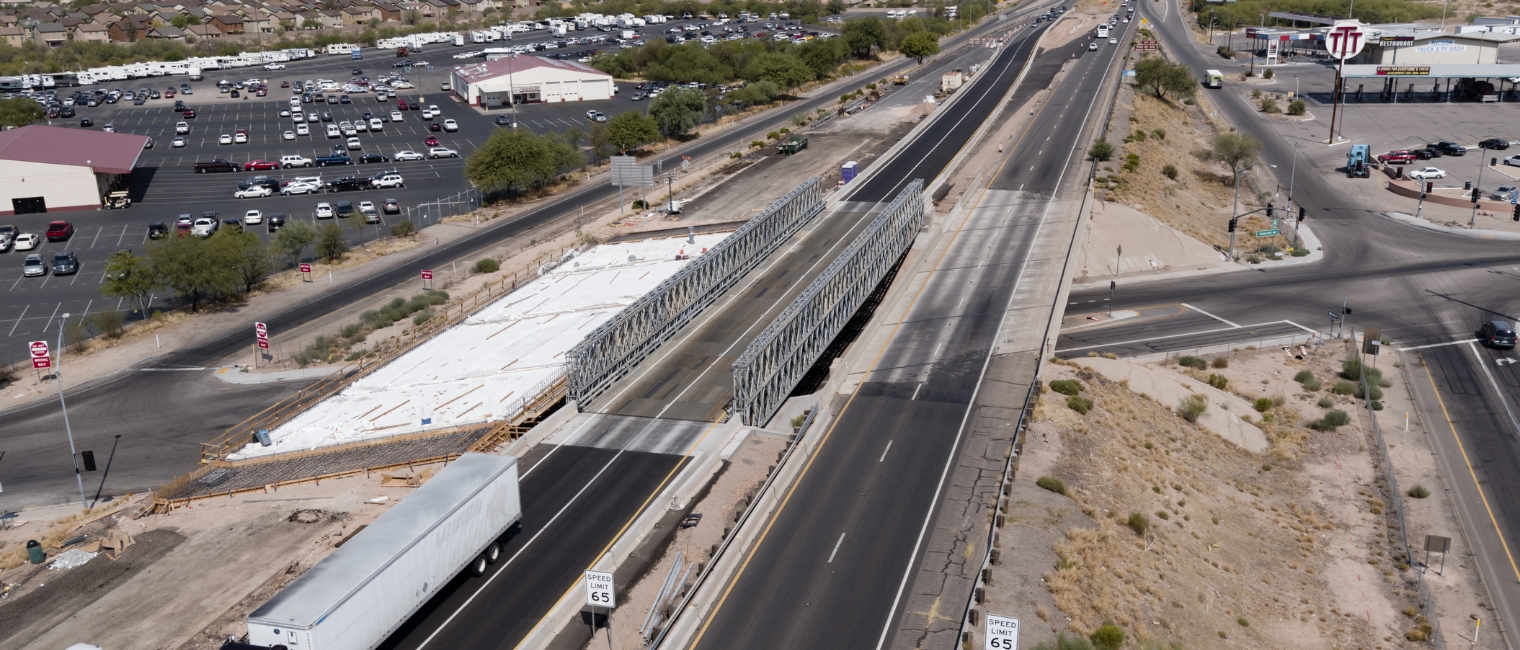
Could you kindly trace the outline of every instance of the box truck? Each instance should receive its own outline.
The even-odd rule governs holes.
[[[501,537],[520,521],[521,511],[516,458],[467,452],[248,616],[248,644],[270,647],[281,645],[298,650],[371,650],[379,645],[464,569],[479,577],[500,557]]]

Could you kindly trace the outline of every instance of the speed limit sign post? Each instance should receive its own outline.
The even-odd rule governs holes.
[[[591,625],[593,637],[595,632],[595,623],[596,607],[607,607],[607,622],[609,650],[612,648],[610,624],[611,620],[611,610],[616,607],[613,580],[613,573],[585,570],[584,583],[586,591],[586,602],[592,609]]]
[[[984,650],[1017,650],[1018,644],[1019,619],[989,614],[986,617],[986,624],[984,646]]]

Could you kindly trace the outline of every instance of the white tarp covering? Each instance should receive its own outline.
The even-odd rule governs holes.
[[[569,260],[371,374],[269,433],[274,445],[265,448],[254,442],[229,457],[234,460],[494,420],[512,415],[564,372],[565,353],[587,334],[727,235],[697,235],[694,245],[681,238],[597,246]],[[688,259],[676,259],[683,251]]]

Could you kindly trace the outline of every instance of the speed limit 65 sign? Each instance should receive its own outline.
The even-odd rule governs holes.
[[[986,626],[984,650],[1017,650],[1018,644],[1019,619],[988,614],[986,618]]]
[[[616,606],[613,583],[613,574],[609,572],[602,572],[586,570],[584,579],[587,597],[587,604],[594,607],[614,608]]]

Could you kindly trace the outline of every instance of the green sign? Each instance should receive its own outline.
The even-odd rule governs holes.
[[[1256,231],[1256,237],[1271,237],[1280,235],[1280,230],[1274,228],[1274,229]]]

